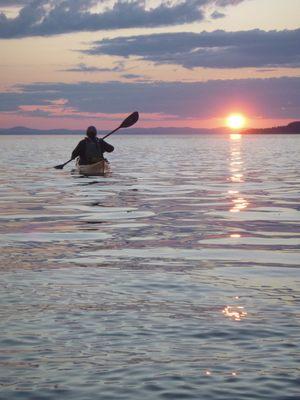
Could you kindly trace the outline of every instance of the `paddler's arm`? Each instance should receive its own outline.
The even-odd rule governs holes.
[[[113,146],[105,141],[101,139],[102,146],[103,152],[107,152],[109,153],[114,151],[114,146]]]
[[[71,158],[74,159],[78,157],[82,154],[83,154],[85,144],[85,140],[81,140],[83,141],[80,141],[74,150],[73,150]]]

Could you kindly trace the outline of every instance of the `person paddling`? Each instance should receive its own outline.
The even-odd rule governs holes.
[[[65,166],[79,156],[79,165],[89,165],[88,163],[94,163],[94,158],[100,161],[104,159],[102,154],[105,152],[112,152],[114,149],[114,147],[103,140],[107,137],[118,131],[119,129],[131,127],[133,125],[139,120],[139,113],[136,111],[131,114],[115,129],[107,134],[101,139],[97,139],[97,132],[96,128],[91,126],[87,130],[87,137],[81,141],[73,151],[72,154],[72,158],[64,163],[54,166],[55,169],[62,170]]]
[[[97,138],[97,129],[93,126],[87,127],[87,129],[85,138],[79,142],[75,149],[73,150],[71,158],[74,159],[79,157],[79,165],[84,165],[93,164],[98,162],[104,159],[103,154],[106,152],[110,153],[114,151],[114,147],[102,139]]]

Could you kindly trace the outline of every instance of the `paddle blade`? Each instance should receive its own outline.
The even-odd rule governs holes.
[[[71,159],[64,163],[65,164],[58,165],[53,168],[57,169],[61,169],[60,170],[64,168],[64,166],[71,162],[73,159],[72,157]]]
[[[53,168],[58,169],[60,170],[63,169],[65,164],[60,164],[62,165],[58,165]]]
[[[122,123],[120,126],[120,128],[126,128],[130,127],[136,123],[138,121],[139,117],[139,113],[138,112],[134,112],[126,118]]]

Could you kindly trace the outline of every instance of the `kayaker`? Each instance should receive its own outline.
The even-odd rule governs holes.
[[[98,162],[104,159],[103,155],[105,151],[110,153],[110,152],[114,151],[114,147],[102,139],[97,138],[97,129],[93,126],[87,127],[86,136],[84,139],[80,141],[72,153],[72,159],[79,157],[79,164],[82,165],[93,164]]]

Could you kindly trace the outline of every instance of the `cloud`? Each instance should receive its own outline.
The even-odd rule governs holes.
[[[22,110],[46,111],[51,106],[58,106],[64,110],[64,115],[69,114],[75,117],[77,113],[94,113],[115,114],[126,113],[136,109],[143,113],[150,114],[172,115],[176,118],[182,119],[199,118],[214,118],[236,109],[240,109],[252,116],[260,116],[264,118],[299,118],[300,100],[300,77],[296,78],[283,77],[268,79],[220,80],[213,80],[206,82],[112,82],[94,83],[85,82],[77,83],[43,83],[20,86],[12,93],[0,92],[0,111],[5,112],[18,113]]]
[[[203,20],[205,16],[206,6],[212,6],[222,8],[228,5],[235,5],[246,0],[230,0],[226,1],[210,0],[186,0],[160,1],[156,6],[152,6],[147,0],[115,0],[113,3],[109,0],[30,0],[26,1],[12,1],[16,5],[24,5],[16,18],[8,18],[4,13],[0,13],[0,38],[13,38],[33,36],[46,36],[71,32],[105,30],[141,27],[154,27],[185,24]],[[95,5],[101,6],[100,11],[95,11]],[[2,0],[2,5],[9,3]]]
[[[25,5],[27,2],[28,4],[28,0],[0,0],[0,7],[13,7]]]
[[[130,74],[131,73],[127,74],[123,74],[122,77],[124,77],[126,79],[144,79],[146,78],[145,75],[134,74]]]
[[[232,32],[220,31],[195,33],[189,32],[166,33],[107,39],[94,42],[91,48],[84,52],[95,55],[107,55],[127,57],[134,56],[146,61],[150,61],[159,64],[174,64],[189,68],[201,67],[214,68],[267,67],[300,67],[300,29],[295,30],[271,31],[256,30]]]
[[[211,18],[214,19],[218,19],[222,18],[226,16],[225,14],[218,11],[214,11],[211,15]]]
[[[124,63],[120,62],[122,63],[120,63],[114,67],[108,68],[110,67],[100,67],[90,66],[83,63],[81,63],[73,67],[61,70],[61,71],[68,72],[81,72],[85,73],[104,72],[123,72],[124,70]]]
[[[231,6],[240,4],[243,0],[216,0],[215,3],[220,6],[225,7],[229,5],[231,5]]]
[[[127,71],[133,68],[125,68],[125,63],[123,62],[118,62],[115,66],[111,67],[100,67],[90,66],[83,63],[81,63],[73,67],[60,70],[61,71],[65,72],[88,73],[106,72],[113,73],[122,73],[121,77],[128,79],[145,79],[145,75],[129,73],[124,73]]]

